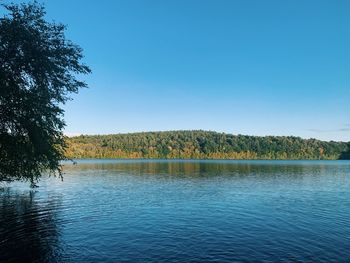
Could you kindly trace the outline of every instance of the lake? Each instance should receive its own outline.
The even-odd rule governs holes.
[[[201,262],[349,262],[350,255],[350,161],[222,161],[180,160],[78,160],[77,166],[65,162],[63,183],[59,178],[44,177],[37,189],[30,189],[28,183],[0,184],[0,262]]]

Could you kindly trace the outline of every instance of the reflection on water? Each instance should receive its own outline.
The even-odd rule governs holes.
[[[46,200],[37,200],[35,191],[16,192],[10,188],[0,188],[0,262],[59,262],[61,250],[60,247],[60,241],[59,220],[57,216],[60,204],[60,200],[56,198],[49,198]]]
[[[292,175],[302,175],[310,170],[314,174],[320,173],[326,168],[331,166],[333,162],[320,162],[314,161],[314,163],[298,161],[224,161],[220,160],[216,161],[208,161],[202,160],[198,161],[160,160],[127,160],[123,161],[105,160],[80,160],[77,165],[65,165],[65,172],[76,171],[103,170],[119,172],[127,171],[137,175],[143,175],[147,174],[154,175],[161,175],[183,177],[200,177],[230,175],[244,176],[247,175],[283,175],[287,174]]]
[[[225,161],[137,160],[81,160],[78,165],[64,164],[64,182],[54,178],[44,178],[35,193],[22,184],[14,184],[0,191],[0,262],[120,262],[180,262],[197,261],[212,262],[230,262],[273,261],[334,262],[345,261],[350,258],[350,170],[350,161]]]

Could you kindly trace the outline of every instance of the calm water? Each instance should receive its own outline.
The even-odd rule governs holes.
[[[63,182],[56,178],[46,178],[39,183],[40,187],[32,191],[27,184],[15,183],[0,187],[0,262],[196,262],[200,261],[211,262],[350,262],[350,161],[134,161],[86,160],[78,161],[78,165],[65,165],[65,174]]]

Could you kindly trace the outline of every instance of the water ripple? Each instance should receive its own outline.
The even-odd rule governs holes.
[[[164,262],[338,262],[350,259],[348,249],[350,245],[350,162],[288,162],[173,161],[99,161],[82,161],[76,166],[66,165],[64,181],[53,178],[46,178],[40,182],[40,189],[31,191],[26,184],[16,183],[0,189],[0,262]]]

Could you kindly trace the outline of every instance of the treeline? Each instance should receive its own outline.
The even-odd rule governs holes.
[[[236,135],[206,131],[197,130],[193,131],[183,131],[149,132],[108,135],[83,135],[75,137],[67,138],[68,147],[66,153],[67,157],[72,158],[177,158],[210,159],[350,159],[350,143],[332,141],[328,142],[314,139],[303,139],[299,137],[287,136],[270,136],[262,137],[254,136]]]

